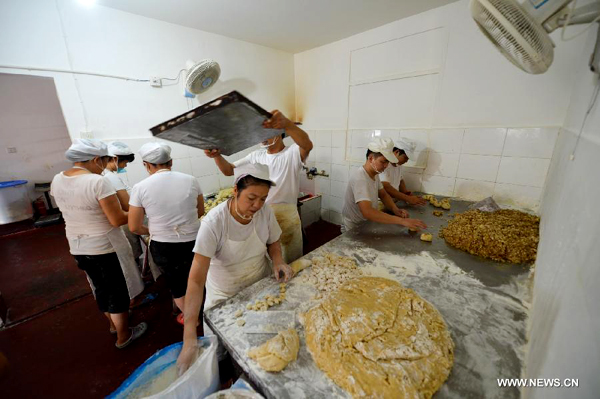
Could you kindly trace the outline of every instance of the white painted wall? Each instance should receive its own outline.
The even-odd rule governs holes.
[[[323,217],[339,223],[345,182],[352,169],[364,162],[367,142],[374,136],[405,137],[418,142],[417,154],[404,170],[409,188],[446,196],[456,196],[474,200],[491,196],[504,205],[537,211],[558,131],[566,116],[575,75],[574,65],[580,59],[584,38],[563,44],[555,33],[555,62],[546,74],[535,76],[520,71],[502,56],[478,29],[470,16],[467,0],[461,1],[395,22],[334,43],[295,55],[296,87],[296,112],[318,147],[308,161],[330,173],[330,179],[318,178],[313,185],[317,193],[323,194]]]
[[[81,70],[146,79],[151,76],[174,77],[188,60],[215,59],[220,63],[222,73],[220,81],[209,91],[190,103],[183,97],[181,84],[160,88],[153,88],[148,84],[98,77],[45,72],[30,72],[36,75],[53,77],[71,138],[78,138],[82,130],[91,130],[94,138],[105,140],[121,139],[131,145],[134,150],[151,138],[148,128],[235,88],[266,109],[279,109],[289,116],[294,117],[294,67],[292,54],[193,29],[167,23],[99,6],[87,7],[74,0],[21,0],[0,2],[0,65],[13,65]],[[207,193],[213,191],[227,183],[205,159],[201,151],[175,145],[176,159],[175,168],[195,175]],[[128,178],[132,184],[145,176],[141,163],[136,161],[128,169]],[[29,73],[21,70],[0,68],[1,73]]]
[[[582,131],[585,114],[590,106],[594,90],[600,83],[587,67],[588,56],[592,51],[596,36],[596,27],[588,34],[584,52],[578,60],[576,71],[577,78],[566,120],[557,142],[547,180],[541,210],[541,238],[535,270],[533,305],[531,314],[530,343],[526,369],[526,378],[578,378],[580,387],[571,389],[531,389],[526,392],[526,397],[547,399],[573,397],[582,398],[597,398],[600,391],[600,380],[598,376],[600,368],[600,289],[600,213],[597,208],[600,195],[600,173],[597,168],[600,157],[600,98],[593,106]]]
[[[53,78],[0,73],[0,181],[19,180],[28,180],[29,196],[32,201],[42,195],[33,191],[34,183],[49,183],[55,174],[67,168],[69,164],[64,157],[64,153],[71,143],[54,84]],[[15,149],[15,153],[9,153],[8,148]]]

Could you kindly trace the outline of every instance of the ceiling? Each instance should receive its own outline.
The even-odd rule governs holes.
[[[451,3],[457,0],[97,0],[98,4],[131,13],[180,25],[198,29],[258,44],[292,53],[296,53],[327,44],[382,25],[441,6]]]

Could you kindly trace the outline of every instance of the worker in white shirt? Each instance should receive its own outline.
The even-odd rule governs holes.
[[[51,193],[64,217],[67,237],[71,253],[77,262],[79,268],[85,271],[91,286],[100,311],[104,312],[110,322],[111,333],[117,333],[116,347],[120,349],[125,347],[144,333],[147,328],[146,323],[141,323],[130,329],[128,319],[129,315],[130,297],[135,297],[144,290],[143,282],[125,274],[134,267],[130,244],[119,227],[127,222],[127,213],[122,210],[114,188],[101,174],[110,160],[106,144],[96,140],[75,140],[65,154],[66,159],[73,162],[73,167],[56,175],[51,183]]]
[[[124,143],[116,141],[107,143],[109,154],[113,157],[107,166],[103,174],[109,181],[115,189],[122,209],[127,212],[129,211],[129,198],[131,189],[128,185],[119,175],[125,173],[125,169],[128,163],[133,162],[135,158],[133,151]],[[122,228],[130,243],[136,260],[142,255],[142,249],[139,236],[130,232],[126,224]]]
[[[417,219],[408,218],[408,212],[399,209],[384,188],[379,178],[379,174],[383,173],[390,163],[398,161],[393,152],[394,144],[390,138],[379,138],[369,143],[366,158],[365,164],[354,172],[350,178],[346,191],[343,209],[343,231],[347,231],[358,226],[368,220],[381,223],[401,225],[413,229],[423,229],[427,227],[423,222]],[[378,197],[384,205],[393,215],[378,210]]]
[[[278,186],[270,179],[268,167],[260,164],[245,164],[234,169],[235,179],[233,197],[210,211],[203,220],[196,241],[194,249],[195,254],[187,289],[185,306],[190,316],[185,318],[184,337],[184,345],[178,360],[180,373],[189,367],[197,351],[197,338],[196,329],[205,286],[206,288],[205,311],[267,276],[273,275],[276,280],[284,282],[289,280],[293,274],[291,267],[283,260],[280,242],[282,232],[271,208],[264,205],[271,190]],[[205,325],[205,335],[211,333],[209,328]],[[271,258],[272,262],[268,260],[267,255]],[[225,354],[221,349],[220,354]]]
[[[294,142],[290,147],[286,147],[283,142],[284,135],[278,135],[265,141],[260,145],[264,148],[253,152],[232,164],[223,158],[218,150],[205,150],[206,155],[214,159],[221,172],[227,176],[234,175],[234,169],[248,163],[267,165],[272,181],[277,184],[270,191],[266,203],[271,206],[282,230],[281,244],[284,259],[288,264],[302,256],[302,231],[297,206],[300,176],[303,165],[313,147],[307,133],[302,130],[280,112],[275,109],[271,118],[263,122],[263,127],[273,129],[284,129],[286,134],[290,136]]]
[[[414,195],[408,190],[402,177],[402,165],[405,164],[414,153],[415,144],[405,139],[402,138],[396,141],[396,146],[392,149],[396,160],[396,162],[390,162],[390,164],[381,175],[381,180],[384,188],[388,194],[392,197],[394,201],[401,200],[411,205],[424,205],[428,202],[422,198]]]
[[[112,158],[103,173],[106,178],[111,184],[116,191],[121,207],[125,212],[129,212],[129,196],[131,189],[125,181],[121,177],[128,163],[133,162],[135,158],[133,151],[125,143],[114,141],[107,144],[109,154]],[[140,257],[143,253],[141,241],[141,237],[131,232],[126,224],[121,227],[131,246],[136,267],[129,271],[123,271],[128,275],[134,276],[143,283],[139,267]],[[149,303],[156,298],[156,294],[146,294],[148,295],[131,298],[131,308],[141,305]],[[156,277],[161,274],[155,267],[152,261],[151,266],[154,276]]]
[[[177,306],[182,312],[176,320],[183,325],[185,297],[189,272],[192,263],[194,243],[200,224],[199,218],[204,215],[204,199],[198,180],[192,176],[172,170],[171,147],[155,141],[142,146],[139,151],[145,167],[150,176],[135,185],[132,190],[129,205],[129,228],[133,233],[141,235],[150,235],[149,249],[154,261],[164,276]],[[144,214],[148,217],[148,227],[143,226]]]

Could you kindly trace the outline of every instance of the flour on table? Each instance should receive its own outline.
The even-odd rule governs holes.
[[[405,288],[395,281],[376,277],[363,277],[346,282],[338,291],[310,310],[303,318],[306,334],[306,343],[316,364],[335,382],[356,398],[431,398],[448,377],[453,363],[454,344],[439,312],[430,304],[418,296],[413,290]]]

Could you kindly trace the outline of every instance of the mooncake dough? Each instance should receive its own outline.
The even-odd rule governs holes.
[[[250,349],[248,353],[249,357],[257,362],[261,368],[267,371],[278,372],[282,370],[291,362],[296,360],[299,349],[299,338],[295,329],[287,329],[289,330],[280,331],[278,335],[262,344],[261,346]]]
[[[413,290],[405,288],[395,281],[377,277],[361,277],[347,282],[335,293],[303,315],[307,346],[317,366],[329,376],[334,382],[347,391],[355,398],[431,398],[447,378],[452,368],[454,344],[439,312],[430,304],[418,296]]]

